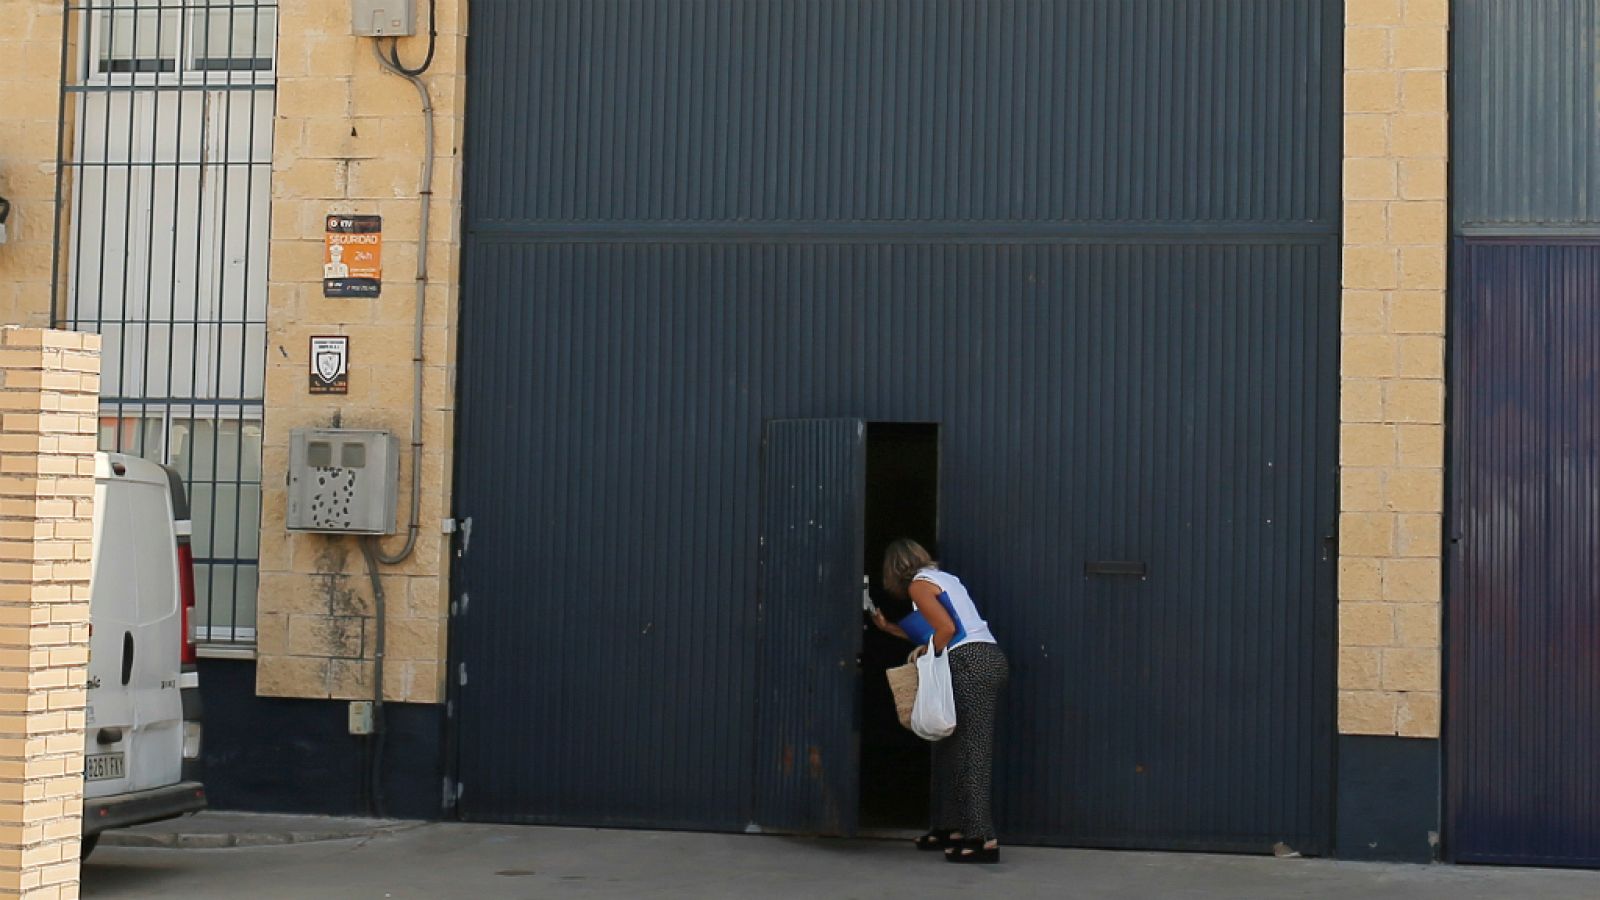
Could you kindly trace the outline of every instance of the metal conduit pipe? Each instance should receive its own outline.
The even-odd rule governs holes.
[[[409,81],[420,95],[425,136],[423,163],[419,195],[420,207],[416,273],[413,354],[413,388],[411,422],[411,489],[406,540],[396,554],[385,553],[376,537],[361,541],[374,599],[375,641],[372,711],[373,719],[370,770],[370,796],[373,814],[382,817],[385,813],[385,800],[382,779],[386,731],[383,688],[386,641],[386,601],[379,570],[379,563],[393,565],[404,561],[414,552],[419,535],[422,482],[424,337],[428,267],[428,244],[434,164],[435,128],[431,94],[419,71],[406,70],[384,55],[378,41],[372,41],[374,56],[382,68]],[[433,58],[430,39],[429,62]]]
[[[377,550],[377,537],[360,538],[360,548],[365,561],[373,593],[376,628],[374,643],[374,657],[372,727],[372,741],[370,747],[368,795],[371,815],[381,818],[386,815],[386,803],[382,779],[384,746],[383,673],[386,651],[386,638],[384,624],[386,617],[386,596],[382,585]]]
[[[421,205],[417,256],[416,291],[413,354],[413,397],[411,439],[411,490],[406,541],[397,553],[389,554],[378,548],[378,560],[385,564],[392,565],[405,561],[415,549],[419,534],[422,473],[423,420],[422,415],[424,362],[423,358],[426,293],[428,273],[428,243],[434,164],[435,130],[431,92],[420,77],[398,67],[382,52],[379,42],[373,40],[372,45],[375,58],[384,69],[411,82],[421,97],[425,134],[422,176],[419,196]]]

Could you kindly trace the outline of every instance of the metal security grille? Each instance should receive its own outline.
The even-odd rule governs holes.
[[[253,643],[256,607],[271,156],[278,4],[264,0],[67,0],[63,27],[61,129],[58,151],[54,308],[57,325],[103,335],[100,447],[166,462],[185,476],[193,511],[198,640],[207,645]]]

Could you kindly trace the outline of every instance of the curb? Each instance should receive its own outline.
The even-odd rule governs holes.
[[[199,850],[264,847],[372,838],[390,835],[421,827],[424,822],[397,822],[390,825],[357,829],[338,829],[274,832],[153,833],[129,830],[113,830],[102,833],[99,845],[105,847],[153,849],[195,849]]]

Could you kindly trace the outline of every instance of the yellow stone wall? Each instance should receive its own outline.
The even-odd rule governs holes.
[[[55,175],[63,5],[59,0],[0,0],[0,195],[12,203],[7,243],[0,245],[0,324],[48,325],[50,321],[50,288],[53,245]]]
[[[99,336],[8,326],[0,328],[0,563],[0,899],[61,900],[78,897],[89,618],[90,555],[93,535],[94,457],[99,381]]]
[[[1438,737],[1440,724],[1441,572],[1446,256],[1448,0],[1348,0],[1346,7],[1340,563],[1339,568],[1339,724],[1341,733]]]
[[[258,645],[258,692],[266,696],[351,699],[370,697],[375,636],[372,603],[360,549],[353,539],[286,533],[284,481],[291,428],[331,425],[390,429],[401,445],[400,522],[403,528],[409,503],[413,320],[423,122],[418,94],[409,82],[381,70],[372,55],[372,39],[351,36],[349,4],[307,0],[283,0],[280,6],[278,81],[272,176],[272,211]],[[439,0],[439,48],[426,78],[432,92],[437,132],[427,300],[423,502],[419,546],[408,563],[384,570],[388,617],[384,695],[393,701],[442,701],[447,603],[448,544],[439,531],[447,514],[451,463],[454,332],[459,244],[459,179],[466,3]],[[333,212],[383,215],[383,288],[378,299],[324,299],[321,283],[325,215]],[[314,397],[308,393],[308,338],[326,334],[352,337],[350,394]],[[420,4],[417,37],[400,41],[402,61],[417,66],[426,52],[426,4]]]

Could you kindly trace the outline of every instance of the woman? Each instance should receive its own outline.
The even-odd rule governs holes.
[[[950,737],[933,743],[932,830],[915,841],[920,850],[944,849],[947,861],[959,863],[998,863],[999,848],[991,817],[991,783],[994,719],[998,695],[1008,678],[1008,663],[959,578],[940,570],[920,543],[904,538],[893,541],[885,551],[882,584],[891,595],[912,601],[915,611],[897,623],[889,623],[879,611],[873,610],[873,623],[881,630],[919,644],[917,654],[924,652],[931,636],[936,652],[949,654],[956,712],[957,729]]]

